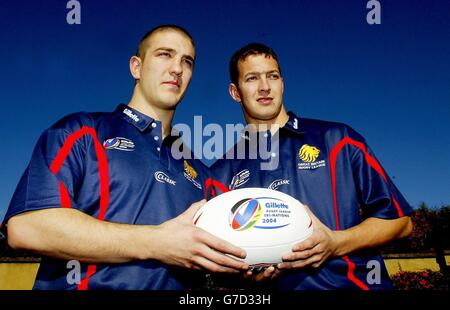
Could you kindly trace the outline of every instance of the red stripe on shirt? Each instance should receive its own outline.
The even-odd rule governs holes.
[[[109,202],[109,177],[107,157],[104,149],[98,138],[94,129],[83,125],[81,129],[68,136],[60,150],[50,166],[52,173],[56,175],[69,155],[75,142],[87,134],[93,138],[95,151],[98,162],[98,166],[100,186],[100,208],[98,217],[99,221],[104,219]],[[86,277],[82,280],[78,286],[78,290],[83,290],[88,289],[89,280],[96,271],[96,265],[92,264],[89,265],[86,273]],[[60,182],[60,188],[61,206],[65,208],[67,207],[71,207],[70,198],[68,191],[62,182]]]
[[[369,290],[368,286],[354,276],[354,274],[355,264],[349,260],[348,256],[345,256],[341,258],[346,262],[348,266],[347,277],[362,290]]]
[[[68,192],[68,191],[62,182],[60,180],[59,185],[60,194],[61,206],[63,208],[70,208],[72,207],[69,193]]]
[[[224,184],[218,181],[213,179],[210,176],[205,182],[205,195],[208,196],[208,190],[211,189],[211,196],[214,197],[217,195],[215,190],[216,188],[223,192],[224,193],[229,191],[229,189]]]
[[[94,264],[90,264],[87,269],[86,276],[83,280],[80,281],[77,288],[79,290],[88,290],[88,287],[89,281],[92,275],[95,274],[96,270],[96,265]]]
[[[388,180],[381,166],[376,159],[367,152],[366,146],[362,143],[358,141],[352,139],[348,137],[345,137],[334,146],[330,153],[330,164],[333,198],[334,209],[336,230],[340,230],[338,207],[337,201],[336,182],[336,161],[339,154],[342,149],[345,145],[352,145],[360,149],[363,153],[366,161],[377,173],[381,175],[386,184],[389,186]],[[347,255],[341,258],[347,263],[348,267],[347,277],[355,284],[359,287],[364,290],[370,289],[361,281],[354,276],[355,263],[351,262]],[[391,192],[391,197],[394,205],[397,211],[399,217],[403,217],[403,212],[400,207],[398,203]]]

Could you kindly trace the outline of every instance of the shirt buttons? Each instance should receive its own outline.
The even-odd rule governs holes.
[[[276,157],[278,155],[275,153],[271,153],[272,158],[273,157]]]
[[[154,121],[151,125],[152,128],[156,128],[157,126],[157,125]]]
[[[267,132],[266,134],[265,132],[263,136],[265,137],[263,138],[265,138],[269,137],[268,136]]]
[[[160,151],[160,147],[157,147],[157,151],[159,152]]]
[[[154,140],[157,141],[159,140],[159,136],[154,136]]]

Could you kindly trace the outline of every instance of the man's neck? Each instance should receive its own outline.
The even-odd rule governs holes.
[[[247,115],[245,115],[245,117],[247,124],[253,126],[257,131],[266,130],[270,128],[270,130],[272,134],[280,128],[285,126],[289,119],[289,116],[286,111],[284,105],[283,105],[280,111],[276,117],[272,119],[266,120],[255,119]]]
[[[167,110],[161,109],[147,102],[141,98],[137,98],[134,96],[127,105],[141,113],[161,122],[162,126],[162,137],[164,138],[170,134],[172,122],[174,116],[175,110]]]

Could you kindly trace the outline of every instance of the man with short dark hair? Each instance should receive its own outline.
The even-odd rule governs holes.
[[[246,120],[256,134],[246,134],[252,130],[245,131],[243,138],[226,155],[226,159],[219,160],[211,167],[215,181],[225,184],[214,189],[216,193],[225,188],[263,187],[282,191],[296,198],[301,202],[309,206],[314,228],[313,236],[293,246],[292,252],[284,254],[282,263],[253,276],[255,281],[279,276],[276,283],[279,289],[386,289],[392,286],[382,258],[375,247],[411,234],[412,226],[409,215],[412,209],[388,177],[362,136],[345,124],[302,118],[291,112],[286,112],[283,100],[284,84],[277,56],[271,48],[255,42],[243,47],[232,56],[230,63],[230,79],[229,92],[232,98],[241,105]],[[260,143],[265,143],[264,147],[271,147],[271,156],[279,159],[263,171],[261,163],[268,160],[260,157],[256,159],[239,159],[238,150],[259,149]],[[246,171],[244,180],[238,179]]]
[[[195,47],[191,37],[186,30],[174,25],[164,25],[154,29],[142,39],[136,55],[129,60],[130,71],[135,80],[133,95],[128,105],[120,104],[113,113],[76,113],[63,118],[42,134],[34,150],[32,158],[16,190],[4,220],[7,224],[8,242],[14,248],[30,250],[44,255],[34,284],[34,289],[183,289],[198,286],[201,280],[199,269],[215,272],[237,272],[247,269],[247,265],[226,255],[245,256],[244,251],[197,228],[192,223],[192,218],[204,201],[196,202],[203,198],[203,186],[207,173],[200,161],[188,158],[174,159],[170,146],[181,137],[171,133],[171,125],[176,106],[182,99],[191,80],[195,58]]]

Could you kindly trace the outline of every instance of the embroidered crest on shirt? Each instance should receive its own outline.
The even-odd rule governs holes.
[[[201,184],[197,181],[196,180],[198,174],[194,168],[185,160],[184,161],[184,174],[185,178],[189,180],[191,182],[198,188],[201,190],[202,188]]]
[[[325,165],[325,160],[316,160],[318,159],[320,154],[320,150],[317,147],[306,144],[305,144],[299,149],[298,156],[301,162],[299,163],[298,164],[298,169],[303,170],[307,170],[316,169],[320,167],[324,167]]]
[[[103,142],[103,147],[106,149],[113,149],[125,151],[133,151],[135,147],[135,146],[134,142],[126,138],[122,137],[116,137],[114,138],[108,139]]]

